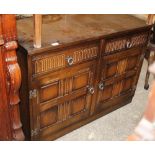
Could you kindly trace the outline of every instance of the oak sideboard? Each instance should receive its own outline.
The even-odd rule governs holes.
[[[21,98],[20,110],[24,133],[27,140],[53,140],[98,118],[106,114],[131,102],[135,92],[141,69],[151,28],[151,26],[146,25],[144,21],[130,15],[44,15],[42,23],[42,47],[38,49],[33,47],[33,22],[32,18],[19,19],[17,22],[18,39],[19,47],[17,51],[18,62],[20,66],[22,75],[22,82],[20,90],[20,100]]]

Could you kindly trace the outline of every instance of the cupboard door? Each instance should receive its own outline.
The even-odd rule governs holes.
[[[116,100],[116,98],[123,96],[129,96],[133,95],[132,92],[134,92],[136,87],[137,81],[137,76],[139,73],[139,67],[141,67],[141,60],[143,60],[143,51],[141,47],[137,48],[131,49],[114,54],[108,56],[102,57],[102,61],[101,70],[100,81],[98,84],[97,102],[96,105],[96,111],[99,111],[108,108],[114,104],[117,104],[117,102],[112,102],[112,100]],[[121,104],[121,101],[118,102]]]
[[[93,93],[94,95],[94,87],[93,89],[96,64],[96,60],[94,60],[89,62],[62,70],[49,74],[41,78],[38,78],[34,80],[33,86],[36,91],[36,97],[32,98],[31,101],[32,107],[31,107],[33,117],[31,119],[33,125],[31,133],[32,139],[36,140],[38,139],[43,140],[50,135],[55,132],[64,128],[85,118],[89,116],[89,114]]]

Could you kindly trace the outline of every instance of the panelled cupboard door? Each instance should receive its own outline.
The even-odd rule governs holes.
[[[103,57],[102,58],[101,68],[100,81],[98,84],[97,102],[96,105],[96,111],[98,111],[106,109],[113,105],[114,103],[112,100],[116,100],[118,97],[125,96],[127,97],[133,93],[130,92],[134,92],[137,82],[137,78],[138,70],[141,65],[141,61],[142,61],[144,56],[143,52],[142,47],[136,47],[138,48],[134,48],[119,52],[115,54],[108,55]],[[118,103],[116,102],[115,102],[116,105]]]
[[[96,60],[92,60],[92,61],[64,69],[51,73],[40,78],[36,78],[33,83],[33,89],[30,96],[30,100],[32,107],[30,108],[32,117],[31,124],[31,136],[32,140],[46,140],[46,137],[51,136],[53,133],[81,120],[86,118],[89,115],[92,98],[94,91],[93,84],[94,86],[94,80],[96,64]]]

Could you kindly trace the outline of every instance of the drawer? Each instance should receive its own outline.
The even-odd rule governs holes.
[[[48,50],[46,53],[34,56],[32,56],[32,76],[34,77],[38,75],[43,74],[61,69],[72,66],[97,58],[99,51],[99,43],[97,42],[89,44],[87,43],[83,45],[72,48],[68,48],[68,49],[62,51],[58,51],[52,52],[53,51],[48,52]]]
[[[49,134],[51,134],[79,121],[80,121],[89,116],[90,108],[92,100],[93,93],[90,89],[94,86],[94,80],[96,69],[95,71],[96,65],[96,60],[92,60],[85,63],[67,68],[63,71],[60,70],[56,72],[47,75],[43,77],[39,77],[34,80],[32,85],[36,93],[36,97],[31,99],[31,105],[33,105],[32,109],[33,113],[33,120],[34,130],[40,131],[37,136],[39,136],[39,139],[43,139]],[[32,139],[38,139],[32,134]]]
[[[146,45],[146,44],[148,40],[149,32],[147,31],[148,32],[143,32],[132,34],[128,34],[121,36],[117,36],[113,39],[114,38],[110,39],[112,38],[106,40],[106,43],[105,48],[102,54],[102,55],[106,55],[121,51],[132,48],[140,46],[142,46]]]

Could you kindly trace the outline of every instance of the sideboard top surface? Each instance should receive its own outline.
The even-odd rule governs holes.
[[[41,49],[45,47],[49,47],[52,48],[51,43],[57,42],[57,41],[61,44],[58,46],[63,46],[69,44],[71,44],[77,42],[105,36],[115,33],[123,31],[125,31],[142,27],[145,27],[146,25],[145,21],[139,19],[131,15],[117,15],[119,14],[111,15],[92,15],[88,14],[90,15],[44,15],[43,17],[42,32],[42,47]],[[18,40],[20,44],[28,50],[29,54],[32,52],[39,50],[34,48],[33,47],[33,19],[31,16],[30,18],[26,18],[17,20],[17,24]],[[57,47],[52,47],[55,48]]]

